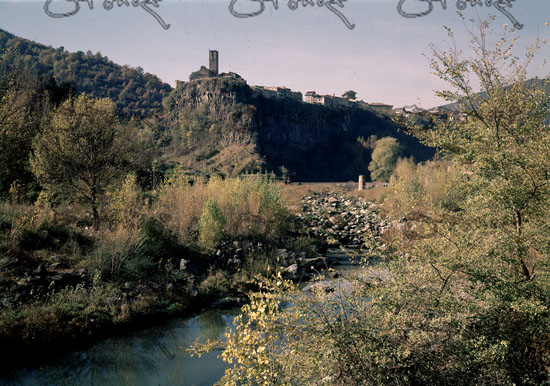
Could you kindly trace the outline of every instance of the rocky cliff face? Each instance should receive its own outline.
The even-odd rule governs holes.
[[[295,181],[344,181],[356,179],[358,174],[368,175],[368,166],[371,150],[360,144],[358,138],[393,136],[405,147],[405,156],[412,156],[421,161],[431,156],[431,151],[421,145],[413,138],[400,133],[389,118],[361,109],[331,109],[287,99],[268,99],[255,94],[243,79],[214,78],[180,84],[172,93],[166,103],[167,111],[167,124],[176,139],[173,150],[188,167],[207,172],[221,172],[233,174],[260,167],[278,172],[283,165]]]

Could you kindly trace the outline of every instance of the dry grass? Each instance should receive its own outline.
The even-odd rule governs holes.
[[[458,166],[449,161],[433,161],[416,165],[410,160],[405,159],[398,162],[387,189],[387,196],[384,201],[384,206],[391,218],[396,219],[403,217],[411,219],[420,219],[433,216],[442,209],[453,209],[456,205],[457,197],[452,196],[452,188],[461,178],[462,174]]]
[[[214,203],[223,218],[225,234],[234,237],[251,236],[269,238],[275,237],[284,230],[287,213],[278,187],[265,176],[259,175],[222,179],[214,176],[207,181],[201,177],[192,181],[182,173],[176,173],[161,189],[158,200],[154,207],[153,212],[168,228],[178,236],[181,242],[188,243],[196,239],[199,228],[199,221],[204,210],[207,199]]]

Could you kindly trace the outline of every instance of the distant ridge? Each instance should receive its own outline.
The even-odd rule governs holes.
[[[437,106],[438,108],[445,109],[452,111],[458,111],[459,109],[459,105],[456,101],[455,103],[445,104],[446,105]],[[539,78],[532,78],[525,81],[525,83],[529,86],[534,86],[541,85],[543,81],[543,79]],[[480,92],[482,93],[478,93],[475,95],[479,95],[483,98],[487,97],[487,92]],[[550,84],[548,84],[547,87],[547,92],[550,96]]]

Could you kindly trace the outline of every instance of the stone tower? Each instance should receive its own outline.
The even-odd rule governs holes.
[[[209,69],[214,75],[218,75],[218,51],[216,50],[210,50],[209,53]]]

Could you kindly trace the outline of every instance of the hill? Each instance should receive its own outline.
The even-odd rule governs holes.
[[[257,93],[237,74],[228,74],[180,83],[174,90],[155,76],[144,72],[140,67],[134,68],[119,65],[98,53],[68,52],[62,47],[56,49],[15,36],[0,29],[0,75],[20,71],[42,79],[43,83],[61,91],[74,89],[94,97],[108,97],[115,102],[120,113],[126,117],[136,116],[142,119],[143,135],[151,137],[159,146],[164,167],[178,163],[191,172],[215,173],[231,175],[262,170],[288,175],[292,179],[302,181],[345,181],[356,179],[359,174],[369,175],[368,168],[372,150],[368,145],[369,139],[391,136],[397,138],[405,150],[405,156],[411,156],[420,161],[428,159],[434,153],[415,139],[400,132],[388,116],[360,108],[332,108],[310,104],[287,98],[267,98]]]
[[[162,111],[162,98],[171,91],[171,87],[155,76],[144,72],[141,67],[134,68],[124,65],[118,65],[99,53],[94,54],[90,51],[85,53],[81,51],[74,53],[66,52],[63,47],[57,49],[18,37],[0,29],[0,71],[5,73],[17,70],[23,70],[43,77],[52,76],[59,83],[72,83],[78,92],[84,92],[91,96],[99,98],[108,97],[114,101],[121,114],[127,117],[133,116],[144,117]]]
[[[215,77],[178,84],[166,100],[166,111],[162,124],[170,136],[170,143],[164,150],[165,158],[180,162],[189,169],[198,170],[202,172],[232,175],[254,170],[287,171],[290,176],[299,181],[346,181],[356,179],[359,174],[369,175],[368,168],[372,149],[364,145],[369,137],[395,136],[405,149],[405,156],[421,161],[428,159],[433,155],[432,149],[423,146],[414,138],[400,132],[388,116],[359,108],[342,108],[336,109],[305,103],[288,98],[266,98],[254,92],[242,78]]]

